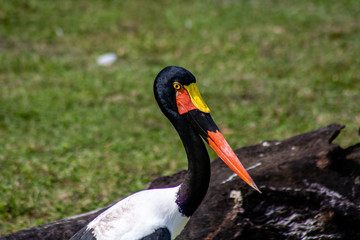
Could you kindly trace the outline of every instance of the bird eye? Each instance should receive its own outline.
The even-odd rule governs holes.
[[[180,83],[176,82],[174,82],[173,85],[173,87],[177,90],[181,89],[182,85]]]

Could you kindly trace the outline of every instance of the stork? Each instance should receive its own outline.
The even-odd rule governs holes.
[[[163,113],[171,122],[180,136],[185,149],[188,161],[188,169],[186,177],[180,185],[173,187],[144,190],[133,194],[121,200],[98,216],[73,236],[70,240],[172,240],[179,235],[206,195],[210,179],[210,159],[204,141],[208,144],[227,165],[250,186],[260,192],[256,185],[243,166],[217,127],[210,114],[210,110],[203,100],[198,89],[195,78],[192,73],[182,67],[170,66],[165,68],[156,76],[154,84],[154,92],[156,100]]]

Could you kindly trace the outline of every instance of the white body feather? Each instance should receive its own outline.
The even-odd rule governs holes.
[[[182,231],[189,219],[189,218],[183,215],[179,212],[179,208],[175,201],[179,187],[178,187],[159,189],[151,189],[138,192],[120,201],[100,215],[88,224],[87,228],[92,229],[97,240],[130,240],[139,239],[152,233],[157,229],[166,227],[170,232],[173,240]]]

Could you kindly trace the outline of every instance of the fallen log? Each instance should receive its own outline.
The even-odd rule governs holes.
[[[190,239],[204,239],[209,240],[224,239],[228,240],[237,239],[360,239],[360,186],[360,143],[345,149],[333,142],[344,126],[337,124],[332,124],[326,127],[279,141],[265,141],[257,145],[241,148],[235,151],[243,163],[250,167],[249,171],[262,192],[262,195],[251,189],[237,177],[217,158],[212,163],[212,175],[209,189],[205,199],[177,240]],[[80,229],[95,217],[110,206],[101,209],[38,226],[19,231],[0,238],[1,240],[26,239],[67,239]],[[181,171],[171,176],[157,178],[149,184],[149,188],[174,186],[180,183],[187,171]]]

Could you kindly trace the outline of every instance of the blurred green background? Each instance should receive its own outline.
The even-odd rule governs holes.
[[[179,138],[169,122],[161,113],[153,97],[152,87],[155,76],[164,66],[177,65],[185,67],[196,75],[202,96],[212,111],[212,115],[233,148],[255,144],[263,140],[282,139],[335,122],[348,126],[336,141],[345,147],[358,142],[357,130],[360,125],[359,105],[360,101],[360,0],[339,1],[335,0],[299,1],[278,0],[206,1],[139,1],[81,0],[77,1],[14,0],[1,2],[0,13],[0,235],[24,228],[88,211],[110,204],[135,191],[145,188],[146,183],[158,176],[171,174],[187,167],[186,157]],[[119,59],[109,67],[99,66],[96,62],[98,56],[110,52],[116,53]]]

